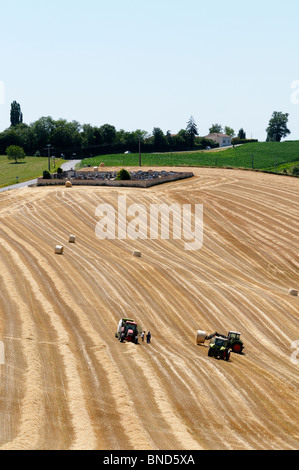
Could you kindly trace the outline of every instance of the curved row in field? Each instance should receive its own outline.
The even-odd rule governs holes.
[[[0,366],[0,449],[280,449],[297,449],[299,440],[298,364],[292,361],[292,342],[299,339],[299,297],[287,295],[289,287],[298,288],[299,196],[297,180],[276,176],[237,171],[203,169],[195,171],[195,178],[148,189],[71,188],[30,188],[0,194],[0,338],[5,344],[5,365]],[[117,206],[117,196],[126,194],[128,205],[136,203],[204,204],[204,244],[199,251],[185,251],[183,240],[100,240],[95,236],[96,208],[101,202]],[[196,329],[226,333],[229,329],[241,331],[246,355],[232,355],[228,363],[207,356],[208,344],[196,346]],[[153,337],[151,344],[121,344],[114,337],[118,321],[123,316],[134,317]],[[54,248],[59,243],[65,247],[63,256],[54,256]],[[142,251],[142,258],[132,258],[133,248]],[[67,244],[70,233],[76,234],[76,244]]]

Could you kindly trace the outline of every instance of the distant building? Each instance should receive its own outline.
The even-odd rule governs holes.
[[[232,140],[231,136],[225,134],[219,133],[210,133],[209,135],[205,136],[205,138],[213,141],[219,144],[219,147],[223,147],[232,145],[231,139]]]

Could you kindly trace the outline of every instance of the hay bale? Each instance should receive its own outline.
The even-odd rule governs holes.
[[[67,180],[65,185],[67,189],[68,188],[72,188],[72,184],[70,180]]]
[[[62,255],[64,250],[64,247],[59,245],[58,244],[55,248],[55,254]]]
[[[76,239],[75,235],[70,235],[69,238],[69,243],[76,243]]]
[[[105,163],[102,162],[100,165],[100,167],[103,167],[101,168],[105,167]]]
[[[205,337],[206,339],[207,333],[205,331],[199,330],[197,332],[196,342],[197,346],[199,344],[203,344],[205,341]]]
[[[288,293],[290,294],[288,295],[297,296],[298,296],[298,291],[294,289],[289,289]]]
[[[141,252],[137,250],[134,250],[133,252],[133,256],[136,257],[141,257]]]

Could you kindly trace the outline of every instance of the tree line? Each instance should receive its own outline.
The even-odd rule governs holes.
[[[154,127],[151,134],[144,130],[138,129],[132,132],[128,132],[123,129],[117,130],[112,124],[104,124],[100,126],[93,126],[89,124],[82,124],[74,120],[70,122],[65,119],[54,120],[51,116],[41,118],[30,124],[24,123],[20,104],[14,101],[11,106],[10,118],[11,122],[10,127],[0,133],[0,154],[5,154],[8,146],[17,146],[23,148],[27,155],[48,156],[49,148],[53,156],[71,158],[75,156],[79,158],[104,154],[130,152],[137,153],[142,146],[142,152],[159,152],[193,150],[200,150],[208,147],[212,148],[219,146],[213,141],[199,136],[198,128],[192,115],[185,128],[180,130],[176,134],[172,134],[170,130],[165,133],[158,127]],[[267,140],[277,140],[291,131],[286,128],[288,114],[274,112],[267,129]],[[241,128],[236,137],[234,130],[226,125],[223,132],[233,137],[232,143],[248,142],[245,131]],[[210,133],[222,133],[224,128],[219,124],[214,124],[209,129]]]
[[[110,153],[121,153],[127,151],[134,153],[139,151],[141,144],[143,152],[166,151],[175,151],[193,149],[203,149],[207,146],[213,147],[218,145],[198,135],[197,126],[192,116],[189,120],[185,129],[181,129],[177,134],[172,134],[169,130],[165,135],[159,127],[155,127],[150,135],[146,130],[138,129],[130,133],[123,129],[117,130],[112,124],[104,124],[100,126],[93,126],[89,124],[81,124],[75,120],[70,122],[65,119],[54,120],[51,116],[42,117],[29,125],[23,122],[23,116],[19,103],[13,102],[11,106],[11,126],[0,134],[0,154],[4,154],[9,146],[17,146],[23,148],[26,154],[48,156],[49,146],[52,154],[69,158],[73,156],[84,157]]]

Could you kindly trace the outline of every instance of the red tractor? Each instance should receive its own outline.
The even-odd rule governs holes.
[[[115,333],[116,338],[118,338],[120,342],[128,341],[129,342],[133,342],[138,345],[138,333],[139,335],[137,324],[134,320],[128,319],[121,319],[118,326],[118,331],[119,332]]]

